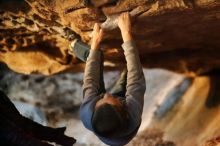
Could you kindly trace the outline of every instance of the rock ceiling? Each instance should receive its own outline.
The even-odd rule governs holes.
[[[25,0],[0,0],[0,62],[4,62],[12,69],[17,72],[26,74],[39,73],[49,75],[61,72],[74,72],[83,70],[85,64],[68,54],[69,36],[78,38],[90,45],[90,35],[95,22],[102,23],[111,18],[124,11],[130,11],[133,17],[133,33],[139,49],[141,60],[144,66],[150,68],[163,68],[183,73],[188,73],[192,72],[199,74],[220,68],[220,6],[219,0],[89,0]],[[105,55],[105,66],[109,69],[117,69],[124,65],[125,62],[123,52],[120,46],[122,42],[119,30],[113,27],[113,22],[111,20],[106,24],[113,29],[105,31],[105,37],[102,43]]]

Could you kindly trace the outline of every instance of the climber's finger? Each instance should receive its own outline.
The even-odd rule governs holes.
[[[99,31],[100,29],[101,28],[99,23],[95,23],[94,28],[93,32],[94,31]]]
[[[104,35],[104,32],[102,28],[101,28],[99,32],[100,34],[100,38],[102,39]]]

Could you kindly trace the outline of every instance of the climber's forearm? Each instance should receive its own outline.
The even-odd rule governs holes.
[[[91,50],[99,50],[100,46],[99,48],[100,43],[96,41],[94,42],[92,42],[91,46]]]
[[[88,98],[90,98],[98,95],[98,90],[100,87],[99,83],[100,81],[100,73],[101,55],[101,51],[99,50],[92,50],[91,48],[90,53],[87,59],[84,75],[83,86],[83,92],[85,100]]]
[[[126,42],[132,41],[133,40],[132,33],[129,31],[123,31],[125,32],[121,32],[124,44]]]
[[[124,43],[123,43],[122,47],[123,47],[126,60],[127,64],[127,71],[128,69],[127,76],[126,95],[126,100],[127,106],[130,110],[129,109],[129,114],[133,116],[130,117],[135,121],[136,125],[139,125],[141,121],[142,111],[143,111],[144,99],[144,95],[146,88],[145,78],[143,72],[142,67],[139,56],[138,51],[138,50],[134,41],[132,40],[133,41],[128,41]]]

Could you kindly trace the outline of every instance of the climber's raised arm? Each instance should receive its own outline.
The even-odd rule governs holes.
[[[103,32],[99,25],[99,24],[95,23],[94,28],[92,35],[92,39],[90,52],[86,62],[85,72],[84,75],[84,79],[83,90],[84,98],[89,98],[95,96],[96,96],[99,94],[100,84],[100,76],[98,76],[102,73],[100,73],[101,61],[101,53],[99,45],[101,41],[103,36]]]
[[[129,113],[131,117],[135,120],[135,123],[139,123],[140,125],[143,107],[144,99],[145,88],[146,88],[144,75],[143,72],[141,63],[139,57],[138,50],[132,36],[131,29],[131,25],[130,16],[128,12],[127,13],[120,14],[122,15],[118,18],[118,25],[121,31],[122,37],[124,42],[122,46],[125,56],[127,63],[127,71],[128,69],[127,78],[127,83],[126,90],[127,88],[126,95],[126,102],[129,109]]]

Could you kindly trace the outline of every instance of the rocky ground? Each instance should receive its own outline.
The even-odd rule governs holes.
[[[220,144],[220,137],[215,137],[217,138],[214,138],[210,140],[209,140],[202,146],[219,146]]]
[[[162,130],[154,129],[148,129],[146,130],[137,136],[132,142],[127,145],[130,146],[176,146],[173,142],[169,141],[164,141],[163,138],[163,132],[160,131]]]

